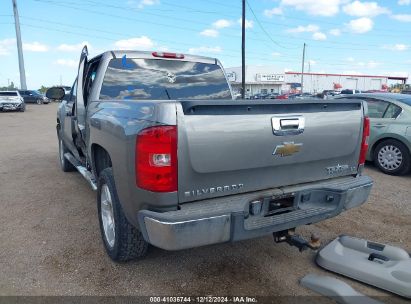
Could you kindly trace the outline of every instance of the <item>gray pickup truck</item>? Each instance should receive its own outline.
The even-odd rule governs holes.
[[[274,233],[278,240],[287,240],[296,227],[318,222],[335,216],[348,209],[359,206],[367,200],[373,183],[370,178],[361,174],[365,159],[369,129],[369,122],[362,102],[358,100],[298,100],[288,101],[266,100],[234,100],[222,66],[217,59],[197,56],[170,53],[131,51],[108,51],[92,59],[87,59],[88,49],[84,48],[81,54],[77,78],[68,97],[61,101],[57,115],[57,133],[62,171],[78,170],[97,192],[98,215],[103,243],[108,254],[114,261],[124,261],[144,256],[149,244],[168,250],[175,250],[258,237]],[[46,93],[49,99],[64,99],[63,88],[52,88]]]

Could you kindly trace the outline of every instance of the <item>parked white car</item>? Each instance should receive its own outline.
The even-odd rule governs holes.
[[[0,110],[3,111],[11,111],[15,110],[23,112],[25,111],[25,105],[23,97],[22,97],[18,91],[0,91]]]

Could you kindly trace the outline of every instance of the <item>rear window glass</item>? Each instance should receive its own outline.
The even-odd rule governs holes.
[[[408,97],[402,98],[398,98],[397,100],[411,106],[411,95]]]
[[[18,96],[17,93],[18,92],[0,92],[0,96]]]
[[[231,99],[231,93],[223,72],[220,66],[216,64],[201,63],[176,60],[142,59],[123,59],[119,58],[111,60],[107,69],[103,82],[100,94],[100,99],[121,99],[142,100],[151,99],[155,100],[174,99]]]

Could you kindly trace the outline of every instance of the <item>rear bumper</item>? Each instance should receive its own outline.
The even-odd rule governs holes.
[[[367,176],[336,178],[330,180],[249,193],[207,200],[191,203],[182,204],[180,210],[161,213],[146,210],[142,210],[138,213],[140,228],[146,241],[157,247],[169,250],[177,250],[230,241],[234,241],[263,236],[271,233],[321,221],[335,216],[346,210],[359,206],[367,201],[373,183],[372,179]],[[263,198],[275,198],[291,194],[294,198],[294,211],[268,216],[258,215],[251,215],[249,211],[249,205],[252,201]]]

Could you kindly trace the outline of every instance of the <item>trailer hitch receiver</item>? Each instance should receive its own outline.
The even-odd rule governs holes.
[[[274,241],[276,243],[280,243],[285,242],[289,244],[290,246],[294,246],[298,248],[300,252],[305,251],[303,250],[309,249],[316,250],[320,248],[321,244],[319,237],[314,234],[311,235],[311,237],[310,241],[305,240],[304,238],[299,235],[295,234],[295,230],[288,230],[284,231],[281,231],[273,233]]]

